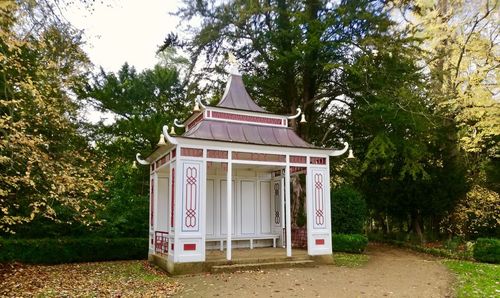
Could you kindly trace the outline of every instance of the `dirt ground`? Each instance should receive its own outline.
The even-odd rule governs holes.
[[[446,268],[437,260],[431,257],[383,245],[370,245],[367,252],[370,258],[367,264],[358,268],[352,268],[323,265],[315,268],[301,268],[268,270],[256,272],[242,272],[230,274],[211,274],[174,278],[183,285],[183,290],[175,296],[182,297],[227,297],[231,296],[242,297],[382,297],[452,297],[451,286],[453,280]]]

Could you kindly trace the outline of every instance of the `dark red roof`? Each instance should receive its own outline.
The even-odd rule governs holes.
[[[267,112],[253,101],[248,93],[245,88],[241,75],[231,74],[229,80],[226,90],[223,97],[217,105],[219,107],[229,108],[233,109],[244,110],[259,112]]]
[[[305,148],[315,148],[314,146],[301,139],[291,128],[285,127],[272,126],[248,124],[205,119],[189,130],[182,136],[187,138],[209,140],[255,144],[264,145],[281,146]]]

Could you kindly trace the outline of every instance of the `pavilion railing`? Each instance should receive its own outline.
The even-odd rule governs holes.
[[[168,254],[169,243],[168,232],[160,231],[155,231],[155,253],[160,254]]]

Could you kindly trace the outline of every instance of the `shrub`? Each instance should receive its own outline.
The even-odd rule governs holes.
[[[367,210],[366,203],[360,192],[349,186],[342,186],[332,192],[332,203],[331,207],[332,225],[332,230],[334,233],[351,234],[357,234],[362,233],[367,214]]]
[[[144,259],[147,257],[148,247],[148,240],[144,238],[117,238],[113,239],[99,238],[66,238],[64,239],[0,239],[0,262],[7,262],[16,261],[28,263],[33,263],[52,264],[74,262],[107,261],[114,260]]]
[[[492,238],[478,238],[474,247],[473,254],[474,258],[478,261],[492,263],[500,263],[500,240]]]
[[[368,239],[366,236],[359,234],[334,234],[332,237],[332,247],[333,251],[341,252],[358,253],[362,253],[365,249],[368,243]]]

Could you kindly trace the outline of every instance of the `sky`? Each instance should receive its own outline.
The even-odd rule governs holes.
[[[65,18],[77,28],[85,31],[86,44],[84,48],[94,65],[101,66],[107,71],[117,71],[125,61],[140,70],[154,66],[157,61],[154,54],[169,32],[176,31],[180,19],[171,15],[181,4],[181,0],[103,0],[104,3],[97,3],[93,5],[93,11],[88,11],[79,6],[67,7],[64,13]]]
[[[107,72],[116,72],[126,62],[140,71],[144,69],[153,67],[157,62],[155,54],[158,47],[163,41],[169,32],[176,31],[180,19],[169,14],[175,12],[181,4],[181,0],[104,0],[93,5],[93,11],[88,11],[80,5],[65,7],[64,16],[73,26],[84,31],[84,38],[86,42],[83,48],[87,53],[93,64],[97,67],[101,67]],[[85,120],[94,123],[102,120],[106,125],[114,122],[115,118],[113,114],[100,112],[90,105],[86,105],[82,111],[82,115]]]

